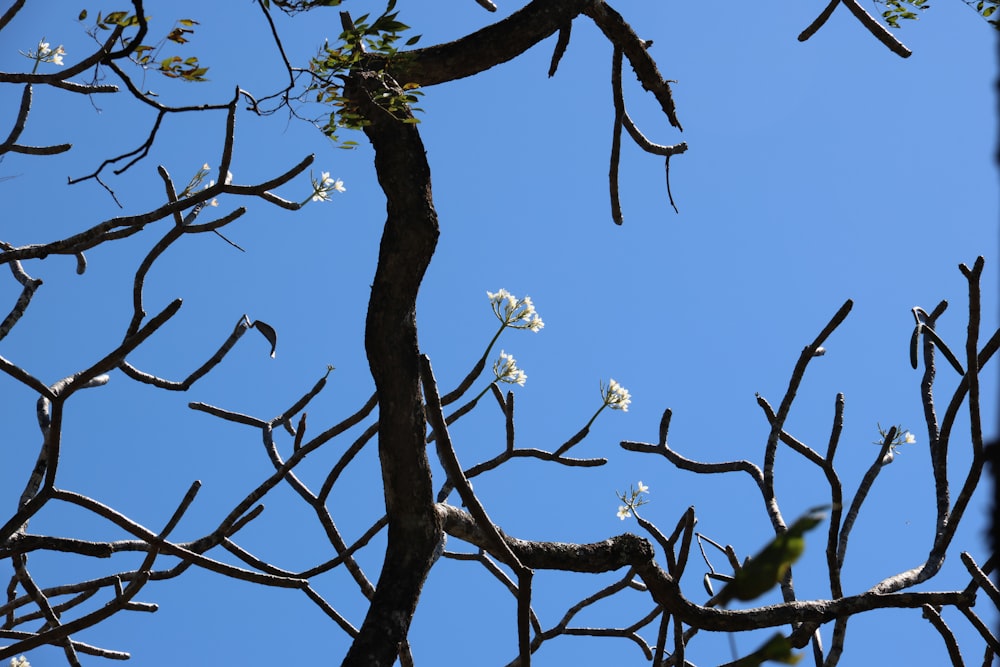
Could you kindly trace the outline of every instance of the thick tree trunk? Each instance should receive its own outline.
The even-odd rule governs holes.
[[[426,429],[420,385],[415,307],[418,288],[436,246],[439,230],[431,195],[430,171],[416,126],[400,122],[370,100],[385,88],[375,73],[358,72],[344,90],[372,123],[364,129],[375,150],[378,177],[387,199],[387,215],[368,312],[365,338],[366,350],[379,401],[379,448],[388,520],[388,541],[385,559],[369,611],[343,664],[360,667],[389,666],[395,662],[400,643],[404,640],[436,548],[441,538],[441,524],[434,507],[431,472],[426,454]]]

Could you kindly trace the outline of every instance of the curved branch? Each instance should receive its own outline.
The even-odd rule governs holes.
[[[585,10],[592,0],[534,0],[507,18],[452,42],[400,53],[389,68],[397,81],[429,86],[472,76],[516,57],[539,42],[553,34]]]
[[[16,143],[25,127],[32,100],[32,87],[30,84],[25,86],[22,96],[17,116],[13,128],[5,141],[0,144],[0,155],[7,152],[37,155],[52,155],[67,151],[71,148],[71,144],[61,144],[43,147],[25,146]]]
[[[359,71],[349,76],[343,91],[370,123],[363,128],[375,151],[375,168],[387,201],[387,213],[366,321],[365,346],[379,402],[378,444],[388,519],[387,547],[380,577],[365,620],[343,663],[347,665],[391,667],[406,636],[421,590],[441,539],[440,521],[434,507],[430,465],[426,453],[426,425],[420,387],[419,351],[415,315],[416,294],[437,243],[439,228],[431,196],[430,171],[422,141],[415,126],[388,114],[373,101],[384,93],[402,94],[402,90],[374,72]]]
[[[974,604],[974,594],[958,591],[940,592],[879,594],[871,592],[832,600],[794,601],[762,607],[733,611],[700,606],[684,598],[676,579],[660,568],[653,559],[652,545],[646,539],[627,533],[601,542],[586,545],[528,541],[504,536],[508,545],[525,565],[532,568],[582,572],[601,572],[631,565],[642,579],[653,599],[683,623],[708,631],[741,631],[795,623],[824,623],[835,619],[884,608],[921,608],[924,604],[960,606]],[[447,532],[490,552],[490,541],[469,513],[440,503],[437,508]],[[809,641],[810,636],[805,634],[802,645]]]
[[[840,0],[871,34],[893,52],[903,58],[909,57],[913,53],[909,49],[898,40],[883,26],[863,8],[860,5],[856,0]]]
[[[807,41],[811,37],[825,24],[841,1],[839,0],[830,0],[829,4],[824,9],[810,25],[800,33],[797,39],[801,42]]]
[[[0,18],[0,30],[3,30],[21,9],[25,3],[26,0],[15,0]]]
[[[807,41],[823,26],[830,17],[838,4],[843,3],[867,30],[894,53],[906,59],[913,53],[898,40],[883,26],[854,0],[831,0],[830,2],[810,25],[799,34],[798,39],[801,42]]]
[[[615,48],[620,49],[629,60],[642,87],[654,95],[672,126],[684,131],[676,115],[676,110],[669,85],[659,72],[656,63],[648,53],[649,43],[639,38],[622,16],[604,2],[599,0],[588,5],[585,12],[598,26]]]

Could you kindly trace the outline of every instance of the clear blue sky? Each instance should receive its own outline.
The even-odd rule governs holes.
[[[619,10],[647,40],[665,78],[672,79],[683,135],[671,129],[625,67],[629,111],[652,141],[690,144],[672,163],[671,182],[680,215],[667,204],[662,162],[624,142],[621,170],[624,227],[611,223],[607,186],[613,112],[609,79],[611,48],[586,17],[575,22],[572,42],[555,79],[545,77],[555,39],[477,78],[425,90],[420,128],[431,165],[442,236],[417,304],[421,343],[446,389],[463,377],[496,329],[485,293],[501,288],[532,297],[547,326],[539,333],[507,332],[499,342],[529,374],[525,388],[516,388],[519,446],[553,449],[582,426],[599,405],[598,384],[613,376],[633,393],[629,413],[603,413],[576,455],[609,458],[605,467],[577,470],[521,460],[473,482],[489,512],[506,532],[522,538],[588,542],[639,527],[618,521],[616,492],[641,479],[651,490],[643,516],[670,531],[688,505],[696,506],[699,531],[750,556],[771,531],[757,491],[746,476],[701,478],[619,448],[621,439],[655,442],[662,409],[672,408],[671,446],[699,461],[760,460],[769,428],[754,392],[778,406],[799,353],[849,297],[855,308],[806,375],[787,428],[803,442],[825,450],[837,391],[846,395],[846,421],[838,455],[845,491],[851,494],[876,453],[877,424],[902,424],[918,437],[882,474],[856,527],[843,573],[848,594],[921,562],[931,545],[933,499],[917,372],[907,362],[913,307],[952,303],[938,330],[957,353],[963,348],[967,289],[957,266],[985,255],[983,340],[997,327],[995,34],[959,0],[941,0],[898,34],[915,52],[903,61],[874,40],[842,7],[807,44],[794,39],[826,3],[765,3],[737,13],[712,3],[620,3]],[[256,431],[189,411],[192,400],[266,418],[282,412],[333,364],[330,384],[308,410],[313,434],[357,409],[373,390],[362,347],[364,316],[385,209],[367,149],[340,151],[302,121],[242,113],[238,117],[234,183],[255,184],[315,152],[315,169],[343,179],[348,192],[295,213],[223,196],[217,214],[246,202],[250,212],[224,231],[246,254],[207,234],[188,239],[165,254],[146,283],[149,312],[183,296],[182,311],[129,360],[150,372],[179,380],[216,349],[244,312],[278,329],[278,352],[272,361],[263,340],[249,333],[218,369],[182,396],[156,391],[115,374],[108,386],[81,393],[70,402],[59,487],[90,494],[154,530],[163,524],[194,478],[204,487],[174,538],[191,540],[210,528],[271,469]],[[339,662],[348,637],[297,592],[262,588],[193,570],[179,580],[148,586],[139,598],[161,605],[156,615],[122,614],[77,639],[130,653],[137,666]],[[0,163],[1,239],[16,245],[51,241],[121,213],[98,183],[65,184],[145,140],[155,115],[123,95],[87,98],[39,88],[23,143],[75,143],[68,154],[45,158],[9,155]],[[133,238],[89,253],[85,276],[64,256],[26,264],[28,273],[45,281],[22,322],[0,344],[0,353],[49,384],[94,363],[119,341],[130,316],[131,278],[141,257],[166,229],[166,220]],[[197,55],[209,69],[210,83],[181,85],[150,72],[142,84],[166,103],[226,102],[237,85],[262,96],[281,86],[281,72],[261,14],[251,3],[148,3],[156,36],[180,17],[202,22],[181,55]],[[516,655],[513,597],[472,564],[444,561],[430,575],[410,636],[417,664],[504,664]],[[162,204],[159,164],[181,185],[204,163],[218,166],[224,115],[218,112],[167,118],[151,156],[121,176],[105,175],[128,214]],[[855,617],[842,664],[943,664],[944,646],[917,610]],[[240,534],[239,544],[282,567],[299,570],[330,556],[307,508],[281,488],[265,498],[266,518]],[[66,46],[68,65],[90,51],[74,4],[30,2],[0,38],[0,71],[24,71],[31,63],[18,55],[41,39]],[[6,478],[0,503],[11,509],[35,460],[39,440],[31,392],[4,375],[0,380]],[[334,515],[349,542],[383,512],[374,443],[334,494]],[[401,16],[429,44],[461,35],[517,8],[505,1],[496,16],[465,0],[439,7],[401,1]],[[646,664],[633,644],[620,639],[561,638],[543,646],[536,664]],[[543,627],[552,627],[570,605],[619,577],[540,573],[534,599]],[[822,477],[783,448],[778,463],[779,502],[787,519],[828,500]],[[502,418],[490,399],[452,430],[464,465],[491,458],[503,448]],[[340,31],[336,9],[277,20],[292,62],[299,65]],[[922,590],[963,587],[967,582],[958,549],[985,561],[986,488],[977,496],[943,573]],[[120,531],[76,512],[48,511],[32,520],[30,530],[93,539],[119,539]],[[48,586],[133,566],[36,555],[28,566]],[[579,618],[579,624],[629,624],[653,607],[647,596],[632,592]],[[315,585],[352,622],[360,625],[365,608],[353,583],[339,570]],[[818,541],[795,570],[799,598],[828,596]],[[706,666],[731,660],[725,637],[705,635],[694,640],[687,659]],[[317,486],[346,442],[312,458],[301,476]],[[985,373],[984,423],[996,433],[996,369]],[[967,622],[949,613],[955,634],[970,639],[967,664],[980,664],[983,656]],[[703,602],[702,563],[694,553],[683,590]],[[0,87],[1,128],[12,123],[20,88]],[[970,447],[961,429],[952,443],[957,488]],[[936,395],[945,402],[958,378],[942,361]],[[61,664],[61,652],[41,648],[28,656],[34,666]],[[378,540],[360,560],[375,580],[382,546]],[[304,176],[279,194],[301,200],[310,192]],[[0,281],[0,301],[8,308],[18,294],[10,278]],[[740,637],[741,654],[756,648],[758,637]],[[92,17],[121,6],[88,5]]]

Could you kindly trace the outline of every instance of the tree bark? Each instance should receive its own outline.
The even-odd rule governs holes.
[[[371,100],[388,87],[375,72],[355,72],[344,91],[372,123],[364,129],[375,150],[375,167],[387,201],[387,214],[366,322],[365,347],[379,402],[379,429],[378,442],[388,522],[386,555],[368,613],[342,665],[363,667],[393,665],[400,644],[404,641],[423,585],[442,535],[441,523],[435,510],[430,466],[426,454],[426,429],[420,384],[415,306],[418,289],[436,245],[439,229],[431,194],[430,172],[423,144],[414,125],[401,122]]]

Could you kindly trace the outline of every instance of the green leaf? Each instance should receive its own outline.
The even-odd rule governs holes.
[[[786,664],[796,664],[801,660],[802,654],[793,654],[791,642],[779,632],[773,636],[763,645],[751,654],[732,664],[735,667],[758,667],[769,660]]]
[[[78,17],[78,21],[84,21],[87,17],[87,11],[88,10],[84,9],[79,13]]]
[[[167,39],[176,43],[181,44],[187,43],[188,41],[184,36],[186,33],[190,34],[194,31],[184,29],[176,26],[166,37]]]
[[[814,508],[798,519],[783,533],[777,536],[756,555],[734,574],[734,579],[725,585],[716,598],[717,604],[724,605],[734,598],[743,601],[752,600],[762,595],[781,582],[791,565],[801,556],[805,546],[804,533],[816,527],[825,518],[824,507]]]

